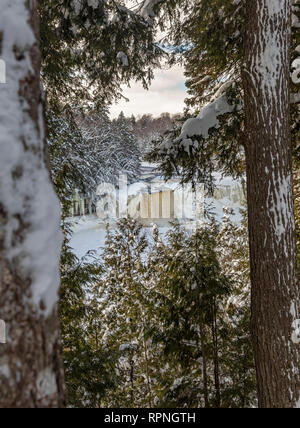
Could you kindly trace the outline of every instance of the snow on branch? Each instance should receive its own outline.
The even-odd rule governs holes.
[[[291,104],[299,104],[300,102],[300,93],[295,93],[297,94],[291,94]]]
[[[218,117],[224,114],[233,112],[235,106],[228,103],[226,95],[222,95],[209,104],[203,108],[198,116],[194,118],[187,120],[183,126],[181,134],[179,138],[183,139],[195,136],[200,136],[204,138],[208,138],[210,129],[219,127],[219,122]]]
[[[128,57],[124,52],[120,51],[119,53],[118,51],[117,58],[121,63],[124,67],[128,67],[129,65],[129,61]]]
[[[292,80],[294,84],[296,84],[300,83],[300,58],[298,58],[293,61],[292,66],[293,71],[292,74]],[[300,46],[299,47],[300,49]]]
[[[300,28],[300,24],[299,19],[297,15],[298,12],[299,14],[299,4],[300,4],[298,0],[293,0],[292,13],[292,26],[295,28]]]
[[[300,82],[300,45],[298,45],[295,50],[298,56],[292,63],[292,73],[291,77],[294,84],[299,84]],[[300,4],[299,0],[294,0],[293,3],[292,25],[292,26],[298,29],[300,28],[299,13],[299,6]],[[300,101],[300,93],[296,93],[291,95],[291,103],[294,104],[298,104]]]
[[[159,148],[159,153],[162,155],[170,155],[175,156],[178,150],[183,148],[185,152],[189,154],[193,153],[199,146],[197,139],[197,136],[208,140],[211,129],[218,129],[220,126],[219,117],[228,113],[232,113],[236,110],[240,110],[242,105],[234,103],[229,103],[228,96],[228,91],[234,87],[234,80],[229,79],[227,82],[223,83],[209,103],[203,107],[198,116],[187,120],[182,127],[179,137],[172,141],[168,138],[162,142]]]
[[[145,0],[141,6],[139,10],[139,14],[151,25],[153,24],[153,20],[155,16],[154,7],[160,3],[164,2],[166,0]]]

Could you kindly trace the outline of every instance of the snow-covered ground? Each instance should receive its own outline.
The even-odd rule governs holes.
[[[70,244],[74,251],[75,255],[79,258],[84,257],[89,251],[93,251],[97,255],[101,257],[105,244],[106,234],[106,228],[102,221],[95,216],[83,216],[85,217],[80,217],[70,220],[73,224],[72,228],[73,232]],[[223,205],[218,201],[212,200],[213,203],[212,208],[215,213],[217,220],[221,221],[223,213]],[[240,222],[241,218],[238,207],[233,207],[234,213],[232,220],[236,222]],[[160,225],[159,228],[161,235],[163,236],[168,232],[169,228],[167,225]],[[151,243],[152,228],[146,227],[144,231],[149,238]]]
[[[74,251],[75,255],[79,258],[85,257],[89,251],[94,251],[100,258],[101,256],[105,245],[106,233],[106,228],[102,221],[95,216],[84,216],[69,220],[73,223],[72,227],[73,233],[70,243],[70,245]],[[152,230],[151,228],[144,228],[143,230],[145,234],[149,237],[149,241],[151,242]],[[160,232],[162,236],[168,232],[169,228],[167,227],[160,227]]]
[[[71,239],[70,244],[78,258],[81,258],[85,256],[87,252],[93,250],[100,256],[101,256],[105,242],[106,235],[106,231],[104,226],[96,216],[87,216],[83,217],[72,219],[73,225],[73,234]]]

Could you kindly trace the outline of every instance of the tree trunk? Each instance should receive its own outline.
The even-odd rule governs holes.
[[[148,396],[148,400],[149,408],[151,408],[153,406],[152,401],[152,396],[151,385],[149,367],[148,352],[148,348],[146,338],[145,340],[145,335],[143,332],[143,340],[144,352],[145,360],[146,372],[147,384]]]
[[[52,187],[45,161],[44,125],[40,79],[39,21],[37,13],[37,0],[2,0],[0,20],[0,56],[6,61],[7,77],[7,85],[0,85],[1,102],[0,107],[0,317],[5,321],[7,329],[7,343],[0,346],[0,406],[13,408],[62,407],[64,403],[64,381],[60,353],[59,330],[56,305],[59,282],[59,264],[61,240],[59,203]]]
[[[134,407],[135,407],[134,402],[135,397],[134,394],[134,361],[132,358],[130,361],[130,376],[131,394],[131,406]]]
[[[204,402],[205,408],[210,408],[209,398],[208,387],[208,382],[207,365],[206,344],[204,330],[204,324],[201,319],[200,322],[200,327],[199,325],[200,331],[200,338],[202,357],[202,364],[203,382],[204,398]]]
[[[216,393],[215,398],[215,407],[220,409],[221,405],[221,397],[220,386],[219,363],[218,342],[217,319],[217,312],[215,298],[213,298],[212,307],[212,327],[213,349],[213,354],[214,368],[215,390]]]
[[[299,306],[300,298],[296,275],[296,258],[295,227],[293,207],[291,155],[290,126],[290,55],[291,33],[291,0],[246,0],[247,23],[245,41],[245,62],[243,70],[243,80],[245,95],[245,142],[247,165],[247,184],[250,246],[252,293],[252,334],[257,373],[259,406],[266,408],[291,408],[300,406],[300,357],[300,346],[292,342],[292,324],[300,315]]]

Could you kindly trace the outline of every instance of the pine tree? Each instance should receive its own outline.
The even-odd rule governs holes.
[[[161,388],[157,391],[162,404],[169,407],[247,407],[255,404],[255,392],[254,369],[249,331],[249,304],[245,297],[245,281],[241,280],[237,283],[237,279],[226,268],[224,257],[220,257],[216,239],[223,237],[237,238],[237,231],[233,230],[233,225],[223,223],[222,234],[214,224],[199,229],[190,235],[176,225],[168,235],[167,242],[163,242],[157,231],[154,232],[155,245],[149,261],[149,271],[152,275],[152,298],[155,309],[151,328],[149,334],[154,342],[157,341],[163,348],[161,359],[167,366],[165,372],[161,374]],[[227,263],[236,263],[233,250],[227,244]],[[247,259],[240,255],[241,261],[247,264]]]
[[[82,135],[82,145],[78,147],[82,149],[85,155],[79,164],[84,170],[84,177],[86,192],[90,197],[95,198],[98,185],[102,183],[109,183],[115,186],[119,185],[119,175],[126,174],[130,183],[138,177],[140,162],[140,152],[136,140],[130,130],[125,118],[119,121],[111,121],[105,112],[100,113],[92,111],[79,116],[77,120],[77,125]]]
[[[91,262],[91,253],[80,261],[73,254],[66,239],[63,248],[61,263],[62,279],[59,310],[61,325],[63,352],[67,393],[67,407],[86,408],[96,408],[101,407],[101,403],[108,389],[116,387],[113,372],[114,362],[110,354],[100,347],[98,336],[100,332],[98,311],[90,297],[95,283],[100,279],[102,271],[101,266],[98,261]]]
[[[255,369],[250,330],[250,293],[251,289],[250,280],[250,269],[248,236],[247,221],[245,211],[243,213],[243,222],[239,225],[234,224],[230,219],[231,210],[225,209],[223,218],[219,234],[217,238],[217,251],[222,270],[226,276],[230,278],[232,285],[232,292],[228,299],[224,308],[225,312],[224,316],[225,322],[222,323],[221,344],[222,353],[221,362],[221,367],[222,375],[228,380],[224,384],[224,388],[222,392],[222,398],[224,407],[235,407],[240,408],[257,406],[257,399]]]
[[[118,387],[105,395],[104,405],[110,407],[141,407],[149,405],[149,380],[145,375],[148,355],[145,346],[144,328],[145,318],[145,268],[143,258],[147,245],[145,237],[142,232],[141,227],[136,221],[129,219],[119,220],[115,232],[107,231],[107,240],[103,256],[105,273],[100,283],[96,285],[95,293],[98,298],[99,311],[103,312],[102,323],[102,346],[110,352],[119,356],[119,360],[115,369],[118,376]]]
[[[120,154],[120,172],[124,173],[127,175],[129,183],[139,178],[140,172],[140,166],[141,154],[136,138],[135,138],[128,122],[123,112],[121,112],[117,120],[113,122],[114,127],[115,131],[119,138],[120,146],[122,149],[122,154]]]

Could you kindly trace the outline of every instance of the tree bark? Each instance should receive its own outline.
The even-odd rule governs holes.
[[[134,401],[135,397],[134,394],[135,390],[134,385],[134,361],[132,356],[132,359],[130,361],[130,376],[131,394],[131,406],[134,407]]]
[[[2,0],[0,22],[0,56],[5,60],[7,68],[7,85],[0,85],[1,104],[0,109],[0,318],[5,321],[7,328],[7,343],[0,346],[0,408],[21,408],[64,407],[64,379],[61,360],[59,328],[57,313],[57,292],[59,284],[59,260],[61,243],[59,202],[52,187],[45,161],[44,123],[40,79],[39,21],[37,11],[37,0]]]
[[[221,405],[221,398],[220,383],[219,362],[218,341],[217,318],[217,314],[216,303],[215,298],[213,298],[212,307],[212,325],[213,351],[214,370],[215,388],[215,407],[220,409]]]
[[[149,368],[148,351],[147,341],[146,340],[144,332],[143,334],[143,342],[144,350],[145,362],[146,372],[147,384],[148,396],[148,400],[149,408],[153,407],[152,406],[152,396],[151,385]]]
[[[207,363],[206,344],[204,330],[204,324],[201,317],[199,325],[200,333],[200,340],[202,356],[202,370],[203,384],[204,398],[204,402],[205,408],[210,408],[209,398],[208,385]]]
[[[293,205],[290,124],[290,56],[291,34],[291,0],[246,0],[247,21],[245,39],[245,61],[243,69],[243,81],[245,96],[245,142],[247,166],[247,188],[252,290],[252,334],[257,374],[259,406],[265,408],[292,408],[300,406],[300,360],[299,356],[300,346],[292,341],[292,323],[300,317],[299,304],[300,298],[296,275],[296,256],[295,227]]]

